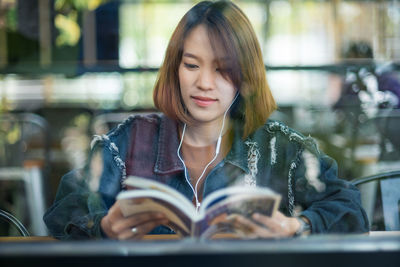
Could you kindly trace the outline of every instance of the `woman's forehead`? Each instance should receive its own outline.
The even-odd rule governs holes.
[[[229,55],[225,45],[222,38],[217,35],[214,30],[201,24],[192,29],[184,40],[183,45],[183,56],[194,58],[198,56],[196,52],[200,51],[206,51],[212,55],[215,61],[222,62],[222,63],[232,60],[231,55]]]

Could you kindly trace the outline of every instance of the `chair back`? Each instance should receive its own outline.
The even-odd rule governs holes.
[[[359,178],[352,180],[352,184],[358,187],[365,184],[372,183],[378,183],[380,190],[383,217],[384,225],[386,231],[396,231],[400,230],[400,170],[396,170],[398,171],[393,171],[370,176]]]
[[[385,142],[389,141],[393,147],[393,150],[397,152],[395,159],[399,160],[400,152],[400,135],[398,134],[400,131],[400,109],[390,109],[386,110],[382,110],[374,119],[375,119],[376,126],[381,136],[382,142],[381,149],[382,147],[382,153],[386,153],[386,149]],[[385,155],[381,155],[382,158],[385,159]]]
[[[4,113],[0,115],[0,167],[21,167],[25,164],[38,164],[43,168],[47,168],[49,164],[49,127],[47,121],[42,117],[32,113]]]
[[[30,236],[30,234],[23,224],[15,217],[11,214],[1,209],[0,210],[0,219],[9,223],[17,229],[21,235],[25,237]]]
[[[47,230],[42,219],[46,206],[48,194],[46,194],[48,185],[50,163],[49,162],[49,152],[50,148],[49,137],[49,127],[47,122],[43,117],[30,113],[4,113],[0,115],[0,208],[6,209],[16,216],[2,212],[0,218],[4,220],[8,220],[9,224],[2,224],[2,229],[6,227],[4,232],[8,232],[11,236],[16,229],[10,227],[13,223],[19,232],[23,233],[17,225],[22,224],[14,217],[18,217],[28,228],[35,235],[47,235]]]

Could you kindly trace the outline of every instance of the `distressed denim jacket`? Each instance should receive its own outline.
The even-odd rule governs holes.
[[[242,123],[233,122],[234,139],[231,149],[225,158],[212,169],[204,180],[203,197],[218,189],[239,184],[268,187],[283,196],[279,210],[287,216],[305,216],[310,220],[313,233],[368,232],[368,219],[360,204],[360,195],[358,190],[347,182],[337,177],[337,166],[335,161],[321,152],[312,138],[303,136],[280,122],[270,120],[243,141],[242,139]],[[117,194],[124,189],[124,181],[129,174],[156,180],[175,188],[191,200],[195,197],[185,179],[183,166],[177,156],[179,139],[177,123],[163,115],[153,114],[144,116],[132,116],[106,135],[93,138],[91,154],[87,167],[83,170],[76,170],[67,174],[62,178],[54,204],[45,214],[44,219],[51,234],[55,237],[61,239],[103,238],[100,222],[114,202]],[[164,234],[172,233],[169,228],[160,225],[151,233]]]

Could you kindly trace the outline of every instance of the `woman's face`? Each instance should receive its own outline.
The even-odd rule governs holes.
[[[235,97],[236,91],[232,82],[224,77],[220,71],[206,29],[202,24],[193,29],[187,37],[184,42],[182,58],[179,68],[179,78],[181,93],[184,103],[187,108],[189,113],[197,123],[208,123],[222,120],[224,113],[229,107]],[[227,62],[230,61],[226,57]]]

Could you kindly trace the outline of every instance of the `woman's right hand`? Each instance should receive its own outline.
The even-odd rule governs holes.
[[[157,212],[146,212],[138,214],[133,215],[128,217],[124,217],[121,211],[118,200],[110,209],[107,215],[103,217],[100,224],[103,231],[109,238],[122,240],[133,239],[141,239],[144,235],[148,233],[156,227],[163,224],[166,225],[168,221],[164,214]]]

